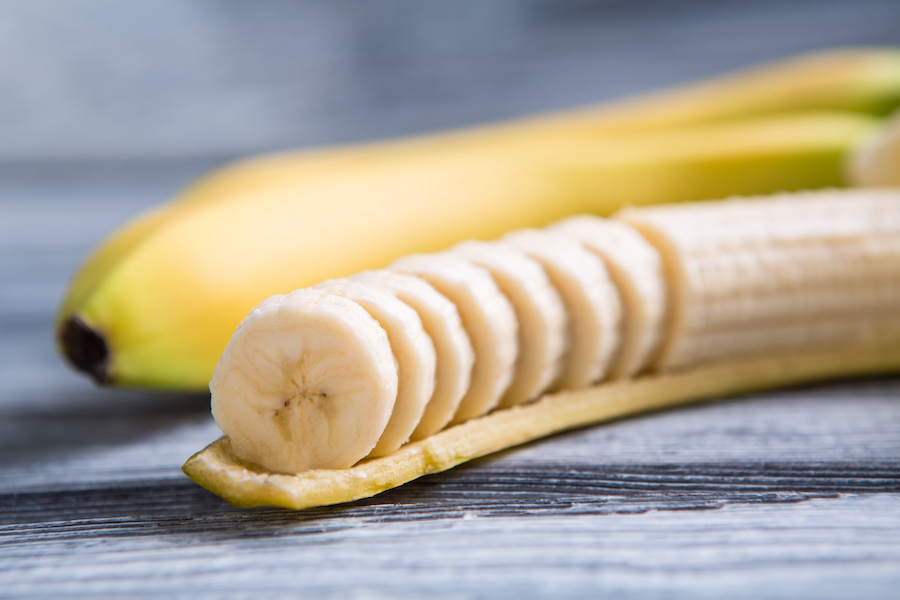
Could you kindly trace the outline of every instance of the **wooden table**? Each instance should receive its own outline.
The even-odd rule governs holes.
[[[220,435],[208,413],[208,397],[97,389],[61,364],[52,347],[52,313],[75,266],[98,239],[135,213],[171,195],[178,187],[220,160],[212,151],[179,158],[166,151],[158,160],[147,154],[138,160],[9,160],[0,167],[0,597],[237,597],[292,596],[332,598],[428,597],[871,598],[897,598],[900,590],[900,378],[840,382],[716,402],[561,435],[426,478],[367,501],[297,513],[278,510],[237,510],[190,482],[179,471],[184,459]],[[816,18],[821,26],[777,47],[783,52],[830,43],[900,40],[900,14],[892,2],[861,2],[863,17],[850,17],[842,2],[824,3]],[[752,36],[754,19],[775,15],[783,31],[813,7],[763,3],[732,18],[709,16],[727,25],[719,39],[743,45],[747,63],[772,52],[768,41]],[[686,59],[672,58],[676,76],[715,71],[720,63],[690,33],[704,22],[695,1],[678,19]],[[577,3],[567,3],[569,19],[519,25],[517,36],[529,35],[529,26],[558,43],[588,34],[580,26],[606,31],[596,15],[578,19]],[[521,109],[578,101],[582,88],[538,91]],[[641,77],[613,73],[611,91],[652,87],[666,79],[652,69]],[[576,44],[559,79],[571,80],[593,55]],[[442,110],[422,99],[420,107],[432,117],[394,126],[393,133],[433,123]],[[499,107],[483,99],[448,119],[474,119]],[[620,7],[616,23],[639,16]],[[523,86],[534,75],[523,71],[514,82]],[[337,140],[342,134],[336,125],[324,128]],[[0,142],[0,152],[11,153],[9,139]],[[513,60],[502,52],[487,61]],[[373,100],[371,122],[381,113]],[[328,116],[338,123],[339,105]],[[542,66],[533,55],[524,64]]]

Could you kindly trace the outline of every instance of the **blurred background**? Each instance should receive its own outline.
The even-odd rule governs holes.
[[[231,0],[4,0],[0,5],[0,406],[7,410],[72,401],[73,394],[100,399],[90,383],[66,369],[52,347],[52,316],[69,278],[86,253],[108,233],[139,212],[172,196],[180,187],[213,166],[250,153],[395,136],[471,124],[622,97],[793,54],[832,46],[900,44],[900,3],[895,0],[577,0],[268,0],[263,3]]]
[[[412,0],[268,0],[260,3],[232,0],[76,0],[5,0],[0,6],[0,155],[3,162],[223,159],[260,151],[382,137],[457,126],[625,96],[792,54],[831,46],[889,44],[900,41],[900,3],[892,0],[451,0],[423,2]]]

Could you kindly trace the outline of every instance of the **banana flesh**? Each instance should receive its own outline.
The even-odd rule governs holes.
[[[485,414],[496,407],[512,382],[518,355],[518,336],[519,324],[511,303],[501,291],[489,271],[451,253],[404,257],[390,266],[394,270],[423,278],[456,305],[474,350],[475,360],[472,371],[470,388],[462,399],[452,422],[459,422]]]
[[[666,284],[658,251],[631,227],[626,223],[587,216],[568,218],[547,228],[553,234],[578,241],[604,261],[612,279],[620,294],[624,317],[621,347],[609,375],[614,379],[630,377],[641,371],[647,364],[658,343],[666,308]]]
[[[619,217],[634,226],[660,249],[670,284],[670,315],[664,337],[667,341],[657,360],[656,369],[682,368],[706,362],[819,347],[828,347],[900,341],[900,192],[874,190],[854,193],[833,192],[799,194],[789,199],[781,197],[685,205],[675,212],[664,207],[624,210]]]
[[[859,187],[900,187],[900,111],[889,119],[887,123],[862,141],[859,148],[849,156],[847,162],[848,180]]]
[[[345,279],[327,281],[317,285],[315,289],[330,291],[358,303],[379,322],[386,332],[398,366],[398,390],[391,417],[370,456],[381,456],[391,453],[409,440],[434,392],[436,365],[436,353],[432,339],[426,332],[418,313],[389,292],[362,282]]]
[[[398,366],[385,329],[356,302],[320,290],[304,289],[265,300],[239,325],[210,381],[212,414],[221,428],[228,433],[236,450],[248,461],[284,472],[295,472],[313,468],[347,468],[372,452],[389,421],[398,393]]]
[[[502,242],[511,246],[539,262],[561,297],[568,319],[568,346],[559,378],[550,387],[551,391],[586,387],[604,378],[621,338],[621,319],[622,309],[618,291],[613,283],[603,262],[579,243],[535,229],[522,229],[502,237]]]
[[[468,241],[454,247],[449,251],[489,271],[500,289],[513,306],[518,321],[518,358],[512,382],[498,404],[501,408],[515,405],[535,398],[548,388],[560,372],[562,355],[567,343],[567,317],[561,298],[541,265],[523,253],[499,243]]]
[[[856,351],[868,357],[900,348],[900,190],[833,191],[627,209],[614,218],[576,217],[537,231],[520,231],[494,243],[472,242],[438,254],[416,255],[396,261],[391,270],[425,281],[455,307],[474,353],[470,386],[451,418],[441,399],[442,420],[459,423],[483,416],[509,398],[509,390],[516,390],[513,406],[535,399],[567,373],[574,355],[579,379],[592,382],[604,377],[623,380],[639,372],[682,373],[704,366],[787,360],[792,356],[842,356]],[[382,274],[357,276],[366,281],[340,280],[289,295],[293,310],[273,311],[287,302],[281,297],[264,302],[239,328],[220,361],[211,387],[216,420],[230,438],[233,455],[274,472],[295,472],[297,463],[328,470],[380,447],[398,448],[417,426],[408,415],[428,413],[426,405],[404,413],[402,435],[389,434],[389,441],[372,440],[373,429],[390,427],[384,413],[401,406],[405,364],[415,353],[398,349],[390,326],[377,345],[381,363],[388,366],[391,346],[400,366],[373,370],[370,348],[353,362],[363,349],[351,323],[385,321],[367,301]],[[318,315],[329,294],[360,302],[342,328]],[[353,452],[327,462],[314,463],[323,434],[333,448],[337,439],[347,439]],[[351,382],[365,379],[369,389],[392,390],[393,398],[365,404]],[[581,326],[608,340],[579,350],[589,359],[577,356],[572,349]],[[354,374],[343,387],[326,378],[328,364],[340,355],[343,369]],[[405,312],[417,338],[428,337],[419,316],[427,311],[411,301]],[[334,413],[322,402],[309,409],[292,398],[316,393],[327,390]],[[589,294],[612,301],[606,313],[596,311]],[[501,428],[497,448],[521,442],[521,431],[507,441]],[[417,399],[434,392],[437,367],[431,369],[432,387],[421,386]],[[313,387],[287,398],[296,381],[310,382]],[[370,426],[363,441],[352,425],[360,420]],[[311,435],[311,450],[296,450],[304,435]],[[595,269],[590,279],[575,276],[583,267]],[[304,345],[324,336],[330,343],[324,346]],[[303,424],[291,419],[302,415],[314,420]],[[563,355],[560,340],[568,339],[570,349]],[[360,412],[352,419],[342,414],[351,408]],[[401,295],[381,294],[402,305]],[[323,322],[339,333],[323,333]],[[419,365],[408,367],[419,373],[429,372]],[[252,432],[266,437],[248,442]],[[753,372],[739,370],[745,380]],[[464,360],[459,370],[470,373]]]
[[[462,399],[469,389],[474,358],[474,352],[455,305],[421,278],[388,270],[364,272],[353,276],[353,280],[370,284],[391,293],[414,309],[420,317],[425,330],[433,342],[436,355],[436,365],[434,391],[420,420],[412,434],[412,440],[423,439],[443,429],[452,419]]]

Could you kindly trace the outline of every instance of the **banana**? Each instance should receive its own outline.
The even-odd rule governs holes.
[[[255,158],[224,168],[188,188],[176,201],[127,225],[89,258],[74,280],[57,316],[56,337],[62,354],[76,367],[105,384],[188,390],[204,390],[220,354],[241,318],[265,297],[388,264],[408,253],[440,251],[466,238],[490,239],[516,228],[541,226],[569,215],[590,212],[606,216],[624,204],[658,203],[844,184],[843,160],[849,150],[878,125],[877,115],[900,102],[900,54],[893,50],[851,50],[808,57],[616,105],[406,140]]]
[[[570,122],[572,126],[595,131],[617,132],[669,128],[707,122],[749,117],[761,114],[813,109],[828,110],[849,110],[881,115],[890,114],[900,103],[900,53],[895,49],[851,49],[817,52],[747,69],[690,85],[636,99],[628,99],[607,106],[578,110],[545,120],[555,126],[562,122]]]
[[[548,228],[548,232],[557,236],[578,241],[603,260],[620,294],[623,310],[623,329],[621,346],[610,370],[610,377],[615,379],[633,376],[648,365],[659,343],[666,311],[666,283],[661,259],[657,250],[625,222],[586,216],[579,216],[566,219]]]
[[[851,194],[836,192],[813,193],[748,200],[735,199],[717,203],[694,203],[675,210],[665,207],[624,210],[619,217],[636,228],[661,251],[670,288],[670,315],[663,347],[656,362],[656,370],[682,368],[706,362],[819,348],[875,344],[881,340],[896,343],[900,337],[900,195],[896,191],[875,190]]]
[[[508,234],[500,240],[540,262],[560,295],[568,318],[568,346],[559,378],[549,388],[554,391],[562,389],[578,389],[602,380],[605,376],[614,352],[620,346],[622,305],[617,291],[602,260],[578,243],[534,229],[523,229]]]
[[[422,279],[389,270],[369,271],[354,275],[351,279],[375,286],[394,295],[417,311],[427,334],[432,339],[436,355],[436,367],[434,392],[411,437],[412,441],[423,439],[443,429],[452,419],[463,397],[469,389],[474,358],[474,352],[469,338],[464,329],[456,306]]]
[[[218,363],[210,383],[212,413],[219,427],[232,439],[234,447],[248,461],[274,471],[296,472],[314,468],[347,468],[371,453],[389,422],[398,391],[398,367],[386,331],[358,303],[322,290],[304,289],[266,299],[238,327]]]
[[[381,456],[391,453],[409,440],[433,395],[435,387],[436,355],[433,342],[426,332],[417,312],[394,295],[377,287],[357,281],[338,279],[320,283],[314,288],[332,292],[358,303],[385,329],[398,365],[398,385],[396,399],[391,417],[370,456]]]
[[[189,186],[179,198],[179,205],[192,205],[221,202],[268,188],[276,189],[326,172],[340,172],[377,161],[381,164],[450,149],[464,151],[489,144],[516,144],[536,137],[609,135],[616,136],[664,131],[762,116],[808,111],[844,111],[881,116],[888,114],[900,106],[900,50],[893,48],[852,48],[815,52],[745,69],[674,88],[600,105],[517,119],[497,124],[386,142],[312,151],[302,150],[249,158],[216,170]]]
[[[849,155],[847,162],[848,179],[855,185],[863,187],[900,186],[900,110],[883,126],[862,141],[856,151]]]
[[[836,190],[626,209],[609,221],[590,216],[568,219],[541,232],[529,231],[509,235],[495,244],[533,248],[548,240],[584,240],[606,258],[624,302],[625,325],[619,338],[618,368],[646,373],[635,380],[624,379],[579,392],[565,392],[475,418],[497,404],[503,385],[481,395],[477,410],[456,415],[455,422],[470,420],[349,470],[336,466],[363,455],[385,425],[397,391],[389,338],[363,309],[331,305],[323,290],[303,290],[266,301],[241,324],[221,360],[212,383],[214,413],[228,436],[190,459],[184,469],[194,480],[242,505],[274,504],[296,508],[366,497],[430,472],[444,470],[472,458],[559,431],[607,419],[718,396],[831,377],[888,372],[900,369],[900,190]],[[455,302],[473,340],[476,357],[472,388],[478,384],[478,366],[485,356],[498,363],[496,321],[505,319],[507,358],[502,376],[508,383],[515,359],[515,315],[488,272],[460,257],[511,270],[494,245],[474,242],[441,254],[408,257],[395,263],[395,268],[426,279]],[[289,471],[296,464],[333,470],[286,476],[268,473]],[[368,383],[372,402],[361,402],[355,383]],[[543,336],[520,336],[520,344],[546,344]],[[353,449],[335,458],[340,439]],[[325,391],[334,405],[314,401]],[[301,415],[320,422],[300,423],[293,419]],[[300,432],[309,436],[308,448],[298,441]],[[578,316],[582,312],[567,315],[576,329]],[[354,427],[367,426],[363,436]]]
[[[518,358],[512,382],[499,403],[498,407],[508,407],[536,398],[556,380],[561,370],[563,353],[567,345],[567,316],[560,297],[540,263],[502,243],[468,241],[451,248],[449,252],[489,271],[503,293],[513,306],[518,324]]]
[[[452,422],[457,423],[485,414],[496,407],[512,382],[518,355],[518,324],[513,307],[500,290],[489,272],[459,257],[445,254],[415,255],[400,259],[391,265],[391,269],[422,278],[455,304],[474,350],[475,357],[469,389],[461,401]]]

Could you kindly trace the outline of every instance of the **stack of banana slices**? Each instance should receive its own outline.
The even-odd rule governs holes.
[[[285,473],[350,467],[364,458],[389,455],[409,441],[423,439],[447,427],[560,390],[585,388],[604,380],[629,378],[648,372],[676,370],[731,359],[845,346],[868,347],[900,344],[900,190],[835,191],[628,209],[609,220],[581,215],[538,229],[519,230],[493,242],[467,241],[443,253],[406,256],[383,270],[366,272],[266,299],[244,319],[229,343],[210,382],[213,415],[240,458],[270,471]]]

